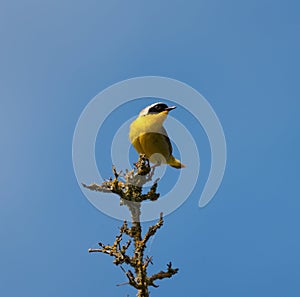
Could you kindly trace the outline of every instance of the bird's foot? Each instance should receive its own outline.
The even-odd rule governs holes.
[[[160,166],[162,164],[160,163],[156,163],[155,165],[151,166],[151,170],[152,168],[154,171],[155,168]]]

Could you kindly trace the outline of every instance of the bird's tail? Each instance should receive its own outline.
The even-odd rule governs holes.
[[[167,163],[171,166],[178,169],[183,168],[187,167],[183,164],[177,159],[172,155],[171,155]]]

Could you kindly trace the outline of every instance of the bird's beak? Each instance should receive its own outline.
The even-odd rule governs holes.
[[[165,111],[170,111],[176,108],[176,106],[173,106],[165,108]]]

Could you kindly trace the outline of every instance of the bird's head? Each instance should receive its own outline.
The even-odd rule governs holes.
[[[170,107],[165,104],[161,102],[158,102],[148,106],[141,111],[139,115],[140,116],[144,116],[154,114],[163,114],[167,115],[169,111],[170,111],[176,108],[176,106],[172,106]]]

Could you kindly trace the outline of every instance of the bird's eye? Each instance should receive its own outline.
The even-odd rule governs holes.
[[[157,104],[159,105],[155,105],[149,109],[148,113],[159,113],[165,110],[166,107],[167,109],[167,105],[163,104]]]

